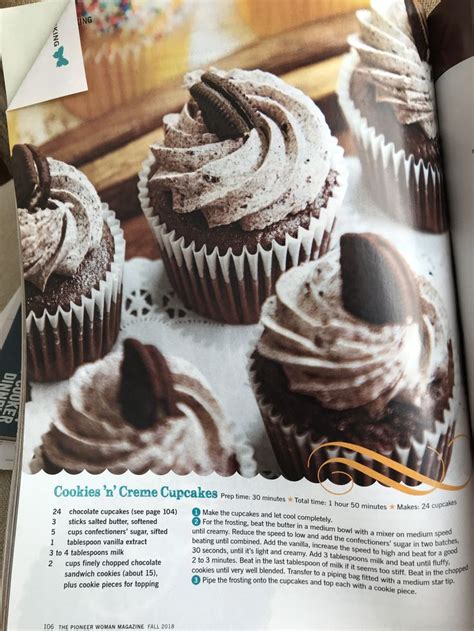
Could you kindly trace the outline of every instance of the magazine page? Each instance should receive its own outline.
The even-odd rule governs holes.
[[[20,415],[21,393],[22,331],[22,314],[21,310],[22,292],[22,279],[16,207],[14,187],[7,165],[7,157],[9,153],[6,125],[3,79],[0,56],[0,103],[2,107],[0,118],[1,143],[0,150],[0,469],[11,469],[13,465],[15,446],[14,442],[17,433],[18,421]]]
[[[5,566],[6,631],[109,629],[243,630],[366,629],[469,631],[472,618],[471,440],[441,154],[425,14],[416,0],[366,1],[159,0],[102,3],[80,0],[76,7],[87,88],[57,99],[42,83],[40,99],[31,76],[7,112],[24,275],[26,364],[28,375],[9,556]],[[79,60],[72,42],[70,3],[42,45],[41,70],[54,88]]]
[[[15,439],[21,398],[22,317],[21,310],[21,299],[22,295],[19,241],[17,235],[17,222],[15,208],[14,184],[10,182],[0,187],[0,200],[2,204],[0,212],[0,267],[1,271],[0,284],[0,438]]]
[[[472,242],[474,235],[474,215],[472,211],[474,200],[473,177],[474,123],[473,119],[474,103],[473,89],[474,81],[474,43],[472,3],[468,1],[458,2],[451,0],[431,2],[428,26],[434,54],[432,59],[439,112],[440,129],[442,129],[444,162],[448,186],[451,231],[454,248],[455,262],[467,365],[471,414],[474,409],[474,292],[472,282],[472,272],[474,261]]]

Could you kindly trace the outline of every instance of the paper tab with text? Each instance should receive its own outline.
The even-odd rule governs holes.
[[[1,13],[2,33],[2,52],[8,110],[13,110],[87,90],[87,85],[74,0],[50,0],[46,2],[4,9]]]

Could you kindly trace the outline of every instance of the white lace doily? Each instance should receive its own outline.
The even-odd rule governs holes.
[[[208,320],[185,308],[169,283],[163,263],[142,258],[136,258],[125,262],[122,325],[118,343],[129,336],[146,343],[156,344],[163,353],[183,357],[195,365],[209,381],[229,417],[254,448],[259,471],[278,471],[275,459],[248,380],[247,369],[248,357],[260,334],[260,326],[227,325]],[[350,231],[371,231],[381,234],[390,240],[402,253],[416,272],[430,279],[445,305],[452,331],[456,330],[456,317],[454,291],[452,279],[450,241],[447,235],[434,235],[417,232],[393,221],[373,203],[363,184],[359,161],[351,157],[347,162],[350,174],[348,191],[343,205],[338,214],[331,246],[336,246],[342,233]],[[41,441],[41,434],[46,431],[56,408],[57,400],[67,392],[67,381],[54,384],[32,384],[31,399],[26,408],[25,461],[29,461],[32,451]],[[467,428],[467,416],[464,408],[458,420],[458,432]]]
[[[169,283],[163,263],[142,258],[136,258],[126,262],[124,274],[122,324],[117,344],[129,337],[157,346],[165,355],[175,355],[186,359],[195,365],[204,375],[212,386],[227,415],[234,423],[237,434],[243,435],[253,448],[260,472],[279,471],[249,382],[247,370],[248,354],[255,344],[260,332],[260,325],[245,326],[225,325],[201,317],[184,307]],[[24,453],[26,469],[35,447],[40,444],[42,434],[46,432],[54,416],[58,400],[67,394],[68,381],[49,384],[32,384],[31,398],[26,407],[26,424]]]
[[[143,343],[155,344],[164,354],[175,355],[186,359],[196,366],[208,380],[228,416],[233,420],[238,433],[243,433],[256,451],[256,458],[261,470],[274,469],[276,465],[249,381],[247,372],[248,354],[255,344],[260,332],[259,325],[246,326],[226,325],[206,319],[185,308],[169,283],[163,262],[137,258],[127,262],[124,280],[124,305],[120,340],[130,337],[138,339]]]

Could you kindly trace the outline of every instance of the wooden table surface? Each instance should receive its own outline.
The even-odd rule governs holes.
[[[160,254],[153,235],[139,207],[137,185],[139,171],[151,144],[161,139],[163,135],[162,119],[167,112],[180,110],[189,95],[183,88],[180,77],[156,88],[143,97],[90,121],[84,121],[43,143],[40,147],[44,153],[80,168],[95,186],[103,202],[107,202],[120,219],[127,245],[126,258],[141,257],[156,259]],[[346,153],[353,153],[353,147],[345,122],[337,101],[336,87],[343,54],[348,51],[347,36],[357,28],[355,16],[352,12],[303,25],[262,40],[256,40],[217,60],[215,64],[221,68],[259,68],[279,75],[290,84],[302,90],[314,100],[324,113],[333,134],[337,136]]]
[[[42,144],[43,153],[80,168],[95,186],[103,202],[108,203],[122,221],[140,212],[137,195],[138,174],[152,144],[163,139],[163,117],[170,112],[179,112],[189,96],[180,76],[156,87],[141,97],[89,121],[84,121]],[[337,134],[332,123],[338,124],[336,89],[341,64],[348,49],[347,36],[356,29],[356,19],[352,12],[300,26],[264,39],[254,41],[211,63],[222,69],[241,68],[251,69],[258,68],[278,75],[286,82],[300,89],[324,109],[331,128]],[[132,223],[131,234],[138,230],[137,224]]]

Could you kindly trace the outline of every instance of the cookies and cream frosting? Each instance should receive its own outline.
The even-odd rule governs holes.
[[[151,146],[156,160],[149,186],[172,192],[173,210],[178,213],[202,212],[210,228],[239,222],[243,230],[262,229],[306,208],[314,202],[322,191],[329,172],[332,154],[336,145],[322,113],[309,97],[272,74],[258,70],[248,71],[235,69],[228,72],[213,70],[215,74],[226,79],[241,90],[259,114],[260,125],[241,137],[220,140],[215,134],[210,133],[195,102],[189,101],[179,114],[170,114],[164,117],[164,143]],[[200,80],[203,71],[195,71],[186,75],[185,84],[189,89]]]
[[[119,349],[97,362],[80,367],[70,381],[68,396],[59,404],[56,417],[49,430],[44,436],[41,449],[44,457],[58,467],[77,472],[84,470],[95,473],[105,470],[118,473],[129,470],[140,474],[149,470],[159,473],[165,473],[171,470],[179,474],[194,472],[205,475],[215,471],[225,476],[236,472],[235,441],[232,428],[205,379],[191,364],[179,358],[165,357],[172,377],[177,413],[160,419],[152,427],[138,427],[125,419],[119,401],[119,392],[121,385],[120,366],[123,359],[123,350]]]
[[[404,0],[372,0],[370,9],[357,11],[357,18],[360,25],[360,33],[349,36],[349,43],[353,50],[357,51],[360,61],[356,71],[363,76],[376,87],[376,101],[391,104],[399,122],[404,125],[419,123],[429,138],[435,138],[437,131],[434,91],[430,66],[426,60],[421,58],[409,22]]]
[[[447,362],[447,340],[442,326],[437,296],[426,281],[418,279],[422,309],[421,324],[409,317],[401,324],[375,325],[355,317],[343,307],[339,249],[332,251],[317,261],[292,269],[279,278],[276,285],[276,295],[267,300],[263,308],[261,321],[265,329],[257,348],[261,355],[280,364],[283,368],[291,391],[316,398],[323,407],[336,410],[344,410],[366,406],[370,418],[377,418],[387,403],[395,397],[403,397],[419,405],[440,362]]]
[[[51,180],[48,204],[44,207],[38,207],[31,210],[19,209],[19,221],[24,272],[25,278],[43,291],[49,278],[53,274],[68,276],[74,275],[88,252],[99,246],[102,237],[103,225],[100,197],[86,176],[75,168],[62,162],[49,158],[47,162]]]

